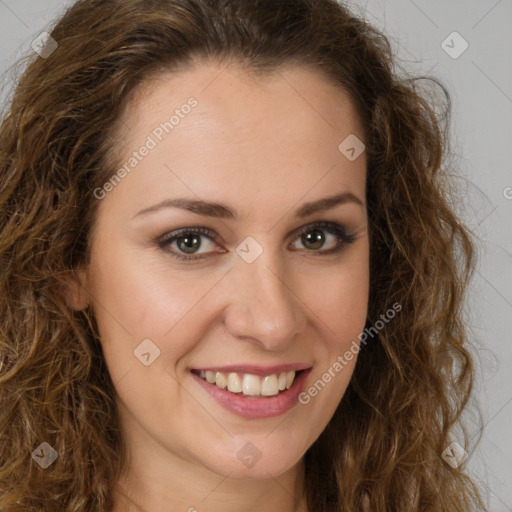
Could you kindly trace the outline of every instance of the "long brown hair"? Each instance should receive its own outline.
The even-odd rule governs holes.
[[[50,31],[59,48],[44,57],[33,54],[16,88],[0,128],[0,506],[1,511],[106,511],[112,508],[111,491],[119,475],[124,453],[114,398],[116,392],[103,359],[94,319],[85,312],[72,312],[62,295],[63,276],[88,261],[88,242],[99,204],[93,192],[114,174],[117,122],[130,94],[149,77],[202,58],[241,63],[249,73],[270,73],[287,63],[309,64],[346,91],[356,106],[364,127],[367,156],[367,199],[371,238],[370,299],[367,326],[372,327],[393,303],[401,304],[401,312],[368,342],[360,355],[350,384],[330,424],[305,455],[308,504],[312,512],[451,511],[484,510],[476,487],[461,467],[455,470],[441,458],[471,394],[474,372],[462,312],[465,289],[474,267],[473,241],[450,203],[451,185],[444,164],[448,149],[450,95],[437,79],[420,80],[399,71],[387,37],[334,0],[78,0]],[[44,441],[58,453],[58,461],[43,471],[30,454]],[[421,84],[429,82],[438,86],[440,113]],[[456,441],[470,451],[462,432]]]

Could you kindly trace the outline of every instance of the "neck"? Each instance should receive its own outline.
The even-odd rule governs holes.
[[[180,510],[188,512],[201,512],[206,509],[210,512],[266,512],[270,510],[278,510],[282,512],[308,512],[306,501],[303,491],[304,487],[303,463],[302,462],[282,475],[262,480],[238,479],[218,475],[212,479],[204,478],[206,471],[196,470],[195,476],[181,473],[182,479],[174,475],[167,480],[160,477],[151,478],[143,471],[132,471],[124,474],[114,487],[114,505],[113,512],[162,512],[170,510]]]

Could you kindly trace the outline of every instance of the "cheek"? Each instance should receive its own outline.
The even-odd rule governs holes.
[[[363,244],[361,252],[327,275],[317,276],[316,282],[322,284],[310,288],[313,292],[309,294],[307,305],[314,312],[313,317],[317,318],[316,324],[320,331],[319,337],[322,341],[316,368],[309,381],[301,403],[306,404],[315,402],[327,417],[333,414],[347,387],[355,367],[359,351],[359,338],[365,327],[368,309],[369,289],[369,263],[367,246]]]
[[[351,260],[328,272],[323,271],[321,275],[317,275],[310,281],[309,293],[303,295],[307,297],[306,304],[315,314],[324,326],[327,340],[331,348],[342,349],[362,332],[367,318],[369,291],[369,263],[366,251],[362,250],[359,255]]]
[[[92,290],[94,297],[98,298],[97,314],[108,328],[115,320],[135,337],[152,335],[160,337],[173,327],[200,298],[201,284],[196,280],[185,280],[186,273],[176,271],[171,273],[165,263],[155,262],[154,258],[138,257],[137,253],[126,250],[119,254],[112,252],[102,259],[98,259],[93,271],[94,276]]]
[[[104,349],[104,354],[113,377],[118,377],[141,365],[133,355],[143,341],[149,339],[155,346],[155,353],[159,353],[155,366],[172,368],[176,360],[189,351],[201,336],[205,318],[205,305],[210,303],[206,294],[214,288],[220,276],[209,273],[200,276],[196,273],[173,269],[163,260],[128,250],[104,252],[102,258],[97,258],[91,273],[93,277],[91,289],[94,305],[94,313]]]

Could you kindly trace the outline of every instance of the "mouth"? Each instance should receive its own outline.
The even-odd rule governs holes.
[[[240,396],[260,398],[276,396],[285,391],[291,388],[295,380],[304,370],[293,370],[276,372],[265,375],[257,375],[253,373],[243,372],[231,372],[211,370],[192,370],[192,372],[200,378],[222,390],[226,390],[236,395]]]
[[[197,384],[205,391],[207,396],[232,413],[247,419],[263,419],[281,415],[292,409],[298,402],[298,398],[312,369],[312,365],[304,364],[289,364],[271,367],[258,367],[250,365],[242,366],[233,366],[218,368],[197,368],[189,370]]]

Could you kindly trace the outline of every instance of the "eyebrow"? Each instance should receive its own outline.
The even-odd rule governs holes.
[[[177,198],[173,199],[168,199],[149,207],[143,209],[136,214],[133,218],[155,212],[167,208],[180,208],[201,215],[211,217],[233,220],[239,220],[239,215],[235,210],[225,204],[185,198]],[[350,203],[354,203],[364,207],[363,202],[356,196],[350,192],[343,192],[343,193],[318,199],[304,204],[294,212],[297,218],[303,218],[319,212],[334,208],[339,205]]]

